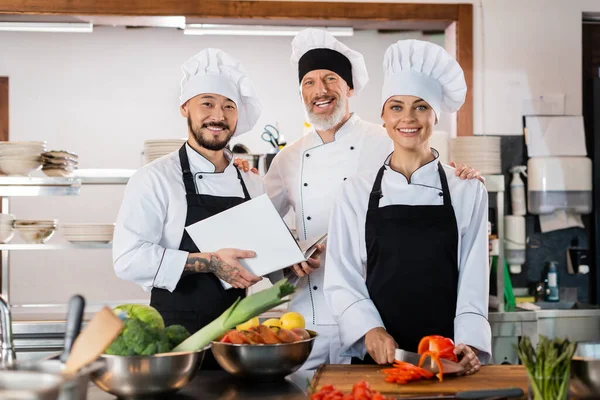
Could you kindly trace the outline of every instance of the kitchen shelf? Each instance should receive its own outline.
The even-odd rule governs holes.
[[[0,244],[0,251],[4,251],[8,250],[12,251],[17,250],[57,250],[80,249],[107,249],[112,248],[112,243],[68,243],[64,244]]]
[[[82,169],[74,172],[73,177],[54,177],[36,176],[32,177],[10,176],[6,176],[0,177],[0,197],[20,197],[43,196],[76,196],[80,194],[81,185],[121,185],[127,183],[135,171],[131,169]]]
[[[81,186],[81,180],[73,178],[53,177],[29,177],[5,176],[0,178],[0,197],[40,196],[74,196],[79,195]]]

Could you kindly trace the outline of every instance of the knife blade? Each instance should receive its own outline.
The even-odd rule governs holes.
[[[406,362],[414,365],[418,365],[421,355],[401,349],[395,349],[395,359],[397,360]],[[453,374],[463,372],[464,368],[460,364],[444,359],[440,359],[443,369],[444,374]],[[435,374],[439,373],[439,369],[436,363],[429,356],[421,367]]]
[[[501,399],[506,398],[520,398],[524,396],[523,390],[519,388],[506,388],[504,389],[477,390],[457,392],[455,395],[432,395],[426,396],[406,397],[398,398],[398,400],[428,400],[451,399],[467,400],[480,399],[488,399],[497,398]]]

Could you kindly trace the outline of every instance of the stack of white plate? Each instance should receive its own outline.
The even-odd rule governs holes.
[[[41,155],[43,164],[42,171],[48,176],[70,177],[78,167],[78,162],[79,158],[77,154],[68,152],[63,150],[55,150],[46,152]]]
[[[178,150],[186,141],[186,139],[161,139],[157,140],[148,140],[144,142],[144,161],[146,164],[151,162],[163,156]]]
[[[502,174],[501,159],[501,152],[500,137],[476,136],[462,136],[453,139],[451,149],[451,160],[455,162],[467,165],[478,170],[483,174]]]
[[[70,242],[77,243],[85,242],[88,243],[108,243],[112,241],[114,230],[114,224],[81,223],[70,223],[68,224],[63,224],[61,227],[65,239]]]
[[[0,143],[0,173],[7,175],[27,175],[40,168],[42,164],[41,157],[41,153],[46,151],[45,142],[14,142],[6,141]]]

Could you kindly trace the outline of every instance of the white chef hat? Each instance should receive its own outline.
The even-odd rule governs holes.
[[[339,41],[327,31],[321,29],[309,28],[302,31],[296,35],[292,42],[292,48],[291,63],[298,67],[300,83],[306,73],[318,69],[326,69],[335,72],[343,78],[351,88],[353,88],[356,94],[366,85],[369,79],[363,55],[360,53],[351,49]]]
[[[467,89],[462,68],[454,58],[443,48],[433,43],[419,40],[401,40],[386,49],[383,62],[384,80],[382,95],[382,108],[390,97],[397,95],[410,95],[418,97],[426,101],[434,110],[439,121],[440,111],[455,112],[464,104]]]
[[[182,69],[184,75],[181,84],[180,106],[184,104],[193,97],[205,93],[215,93],[231,99],[236,105],[238,109],[238,120],[234,135],[236,136],[250,131],[258,121],[262,108],[255,91],[254,87],[240,61],[222,50],[213,48],[207,48],[202,50],[183,64]]]

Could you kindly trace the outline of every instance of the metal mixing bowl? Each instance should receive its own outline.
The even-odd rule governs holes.
[[[600,398],[600,342],[579,342],[574,356],[571,363],[571,377],[570,388],[572,393],[578,398]]]
[[[292,343],[247,345],[213,342],[211,350],[215,358],[221,367],[232,375],[243,377],[282,378],[293,373],[301,367],[308,358],[318,333],[308,330],[312,338]]]
[[[91,374],[92,381],[102,390],[122,398],[129,398],[153,396],[177,391],[187,384],[201,365],[201,364],[210,345],[199,351],[195,352],[165,353],[149,356],[122,356],[104,355],[100,357],[107,363],[104,367]]]
[[[0,399],[7,399],[34,400],[55,400],[57,399],[64,379],[59,375],[47,373],[30,371],[3,370],[0,373]]]

